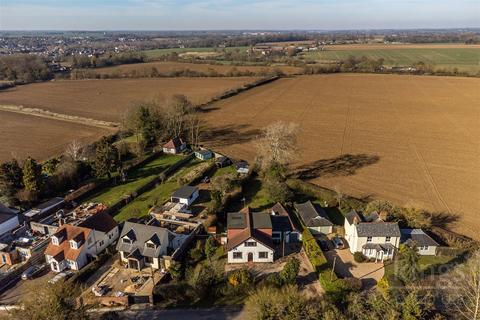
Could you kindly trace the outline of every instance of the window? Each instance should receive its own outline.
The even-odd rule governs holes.
[[[67,264],[68,264],[70,268],[75,268],[75,263],[76,265],[75,261],[69,260],[67,260]]]
[[[258,244],[254,241],[248,241],[246,242],[245,243],[245,247],[256,247],[257,245]]]
[[[267,259],[268,257],[268,252],[259,252],[258,254],[260,259]]]
[[[6,256],[4,255],[2,255],[2,261],[5,265],[7,263]]]
[[[145,245],[147,248],[155,249],[156,248],[155,244],[154,244],[150,242],[146,242]]]
[[[151,264],[153,263],[153,258],[151,257],[145,257],[145,262]]]
[[[425,251],[426,250],[428,250],[428,246],[421,246],[420,245],[419,250]]]
[[[73,249],[78,249],[78,246],[76,241],[72,240],[70,240],[70,247]]]
[[[100,246],[103,246],[104,245],[104,241],[102,239],[99,243]]]
[[[242,259],[242,252],[233,252],[233,259]]]
[[[391,237],[389,236],[387,236],[385,241],[388,242],[392,241],[391,240]]]
[[[132,243],[130,239],[128,238],[122,238],[122,242],[127,244],[131,244]]]
[[[52,237],[51,240],[52,244],[57,245],[58,245],[58,238],[56,237]]]
[[[372,242],[372,237],[370,236],[368,237],[367,238],[367,242]]]

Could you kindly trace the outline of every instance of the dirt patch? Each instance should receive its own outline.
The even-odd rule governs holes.
[[[235,97],[216,103],[203,115],[213,132],[222,132],[222,135],[210,135],[206,142],[210,147],[238,159],[254,160],[256,152],[254,141],[263,127],[280,120],[297,123],[300,128],[298,143],[298,156],[293,166],[306,180],[356,196],[388,199],[400,205],[412,205],[438,212],[444,212],[454,216],[445,227],[478,239],[479,220],[476,213],[480,210],[478,198],[480,191],[480,152],[478,140],[480,133],[479,119],[480,115],[480,79],[470,78],[356,74],[339,74],[333,75],[303,76],[280,80],[245,92]],[[233,137],[227,141],[224,136]]]
[[[29,156],[33,157],[38,160],[44,160],[56,154],[62,153],[67,145],[75,139],[83,143],[89,143],[94,141],[104,135],[113,131],[75,123],[10,112],[0,111],[0,118],[1,119],[0,132],[1,137],[0,144],[0,162],[6,161],[15,158],[22,160]]]
[[[184,94],[196,104],[208,102],[213,97],[221,94],[230,89],[239,87],[252,82],[257,78],[247,77],[232,78],[183,78],[141,79],[91,80],[77,80],[54,81],[20,86],[0,92],[0,105],[15,105],[42,109],[62,114],[115,122],[119,121],[127,108],[135,102],[149,100],[163,101],[175,94]]]

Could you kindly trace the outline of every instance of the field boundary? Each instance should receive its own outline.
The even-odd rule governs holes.
[[[0,111],[10,112],[23,114],[50,119],[62,121],[75,123],[89,126],[112,129],[118,128],[120,124],[115,122],[111,122],[78,116],[76,116],[58,113],[38,108],[33,108],[21,106],[13,105],[0,105]]]

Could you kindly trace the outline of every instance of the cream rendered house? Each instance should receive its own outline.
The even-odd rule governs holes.
[[[397,249],[399,248],[401,235],[398,223],[394,222],[385,222],[375,213],[365,218],[353,210],[346,215],[344,226],[345,230],[345,238],[348,242],[351,253],[361,252],[365,257],[375,259],[375,261],[383,261],[388,259],[392,259]]]

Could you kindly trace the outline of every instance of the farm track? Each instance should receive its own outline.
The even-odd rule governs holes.
[[[99,120],[77,116],[67,115],[36,108],[27,108],[22,106],[0,105],[0,111],[12,112],[15,113],[24,114],[32,116],[68,122],[89,126],[109,129],[113,129],[117,128],[121,125],[115,122],[111,122]]]

